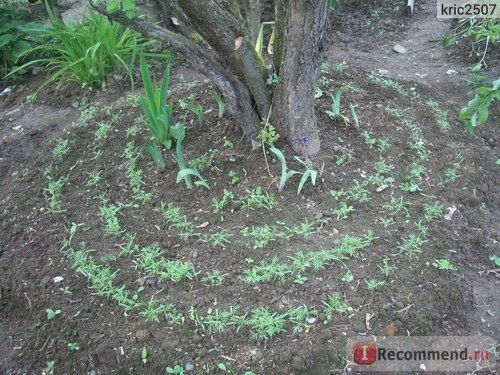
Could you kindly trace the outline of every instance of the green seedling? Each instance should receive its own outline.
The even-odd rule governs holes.
[[[383,264],[378,266],[380,273],[386,277],[388,277],[391,272],[397,269],[398,268],[394,265],[389,264],[389,258],[385,257],[383,260]]]
[[[443,187],[449,184],[454,182],[460,177],[457,173],[455,168],[447,168],[444,173],[445,177],[444,178],[440,177],[440,181],[438,182],[438,186]]]
[[[203,109],[199,106],[195,106],[191,104],[187,103],[180,99],[179,104],[181,108],[189,111],[195,115],[201,127],[203,124],[204,118]]]
[[[166,367],[166,372],[169,374],[184,375],[185,373],[184,368],[180,365],[176,365],[172,368],[173,367]]]
[[[69,140],[67,139],[60,138],[62,139],[59,139],[55,147],[52,152],[53,156],[56,160],[61,160],[69,151],[69,144],[68,146]]]
[[[388,78],[380,74],[372,73],[370,73],[367,78],[371,82],[385,89],[390,89],[395,91],[399,94],[403,96],[407,96],[407,93],[403,86]]]
[[[238,310],[238,306],[232,306],[227,310],[221,310],[215,309],[215,311],[207,315],[203,320],[202,325],[205,330],[210,334],[214,332],[221,333],[225,330],[228,325],[232,325],[241,318],[237,314]]]
[[[215,247],[219,246],[223,248],[225,248],[226,245],[231,243],[228,238],[233,236],[232,235],[227,229],[221,229],[221,230],[215,233],[210,234],[205,234],[201,239],[203,243],[208,243],[212,246]]]
[[[215,157],[219,152],[219,150],[217,149],[210,149],[210,150],[199,156],[197,158],[190,161],[188,163],[190,167],[201,172],[202,172],[208,169],[213,165],[213,161]]]
[[[69,177],[61,177],[57,180],[53,180],[51,175],[47,173],[46,178],[49,182],[48,183],[48,187],[44,190],[44,194],[46,199],[49,203],[49,207],[45,213],[61,213],[67,211],[62,208],[61,201],[60,199],[62,194],[62,189],[64,185],[67,181]]]
[[[444,208],[443,205],[438,202],[433,203],[435,204],[425,204],[423,208],[424,214],[424,218],[425,218],[427,222],[432,222],[431,221],[440,217],[442,213]]]
[[[425,240],[418,235],[414,234],[410,234],[407,238],[402,238],[403,242],[398,246],[399,252],[392,255],[395,256],[403,254],[406,254],[411,260],[416,254],[421,252],[421,246],[428,240]]]
[[[355,211],[353,207],[354,206],[347,205],[347,203],[345,202],[341,202],[339,208],[335,209],[332,211],[335,216],[336,214],[337,220],[345,219],[347,218],[349,213],[353,211]]]
[[[276,227],[265,224],[266,225],[260,226],[252,226],[251,228],[245,227],[239,232],[245,237],[250,237],[254,239],[253,249],[261,249],[268,245],[270,241],[275,241],[276,239],[286,237],[284,233],[278,231]]]
[[[339,292],[335,292],[328,296],[327,301],[321,301],[325,307],[325,312],[326,318],[324,322],[326,324],[331,320],[334,312],[342,314],[347,312],[350,308],[343,300]]]
[[[366,279],[364,280],[367,286],[368,290],[373,290],[382,285],[386,282],[384,281],[373,279],[366,280]]]
[[[500,257],[496,255],[492,255],[488,258],[496,265],[494,266],[500,267]]]
[[[117,214],[121,208],[113,204],[105,204],[103,201],[103,205],[99,209],[99,216],[106,222],[106,226],[105,230],[106,232],[114,235],[118,235],[122,232],[121,227],[118,220]]]
[[[279,78],[277,74],[275,73],[273,73],[269,75],[266,81],[267,85],[271,86],[273,87],[277,85],[279,81]]]
[[[250,316],[244,323],[250,327],[252,337],[257,338],[262,338],[267,339],[271,338],[277,334],[285,331],[284,327],[286,314],[271,313],[266,307],[260,307],[252,310]]]
[[[223,284],[224,278],[229,274],[227,273],[223,274],[218,270],[214,270],[212,271],[206,272],[206,276],[201,279],[202,283],[207,284],[214,286],[219,286]]]
[[[343,281],[348,283],[352,281],[353,281],[354,278],[351,272],[348,270],[345,274],[341,279]]]
[[[47,310],[46,308],[47,319],[50,320],[51,320],[56,316],[60,314],[61,314],[62,311],[60,309],[54,310],[50,308],[48,308]]]
[[[446,133],[447,132],[451,129],[451,127],[447,119],[447,111],[445,111],[440,108],[438,103],[431,99],[429,99],[426,103],[431,109],[436,120],[436,122],[438,126],[441,130],[442,131]]]
[[[148,360],[148,352],[146,347],[144,346],[141,351],[141,361],[144,363],[142,364],[147,364]]]
[[[354,120],[355,125],[358,129],[359,127],[359,118],[356,112],[356,106],[351,103],[350,102],[349,107],[350,105],[351,115]]]
[[[305,304],[301,306],[295,307],[291,306],[290,304],[285,302],[288,307],[287,312],[286,310],[286,315],[288,319],[293,325],[293,333],[295,334],[308,329],[311,325],[307,322],[314,318],[318,315],[318,311],[313,309],[309,309]]]
[[[306,162],[302,161],[299,157],[295,156],[294,157],[295,159],[305,166],[305,170],[302,175],[302,177],[300,181],[298,186],[297,195],[299,195],[304,186],[308,179],[310,179],[312,185],[315,186],[318,173],[313,167],[311,163],[312,162]]]
[[[398,198],[391,194],[391,198],[389,203],[382,206],[382,207],[387,209],[391,214],[395,214],[401,211],[405,212],[408,217],[409,213],[407,206],[411,204],[405,200],[403,196],[401,196]]]
[[[269,210],[273,208],[273,207],[277,205],[277,201],[275,200],[274,195],[267,192],[263,192],[261,187],[259,186],[250,191],[247,197],[243,199],[240,199],[241,203],[241,209],[261,209],[263,208]]]
[[[378,146],[379,151],[383,152],[389,149],[391,145],[387,140],[383,139],[379,139],[377,148]]]
[[[211,93],[212,96],[216,102],[218,106],[218,117],[221,118],[223,117],[225,110],[225,104],[218,92],[214,90],[212,90]]]
[[[280,162],[281,164],[281,174],[280,181],[278,187],[280,193],[283,189],[286,183],[294,174],[298,174],[299,172],[292,170],[287,168],[286,160],[284,155],[281,150],[278,149],[274,147],[270,147],[270,151],[274,153]]]
[[[393,217],[389,217],[385,218],[380,218],[380,221],[383,227],[386,228],[395,224],[395,221]]]
[[[289,266],[278,261],[277,257],[275,257],[270,261],[264,259],[257,265],[250,269],[245,271],[246,276],[245,281],[250,284],[254,284],[262,282],[269,282],[275,279],[284,282],[287,274],[291,273],[291,270]]]
[[[89,188],[97,186],[101,180],[101,175],[102,171],[98,171],[100,172],[86,172],[88,176],[87,185]]]
[[[229,176],[231,180],[230,181],[231,185],[233,185],[237,184],[240,180],[240,179],[236,172],[232,170],[228,172],[228,176]]]
[[[446,259],[435,259],[433,263],[432,264],[434,267],[440,270],[452,271],[456,270],[456,267],[450,262]]]
[[[112,128],[112,124],[110,122],[102,121],[97,124],[98,128],[95,132],[95,139],[98,140],[103,140],[107,138],[109,133]]]
[[[80,349],[79,344],[76,342],[71,342],[73,343],[68,343],[68,347],[70,351],[79,351]]]
[[[330,118],[334,120],[338,118],[342,119],[346,125],[350,122],[348,118],[340,113],[341,107],[341,102],[342,88],[339,88],[336,93],[334,98],[334,96],[330,92],[329,94],[332,100],[332,102],[330,110],[325,112]],[[351,107],[351,112],[353,109],[353,107]]]
[[[366,130],[364,130],[361,134],[364,140],[366,145],[371,149],[377,144],[377,139],[372,137],[370,133]]]

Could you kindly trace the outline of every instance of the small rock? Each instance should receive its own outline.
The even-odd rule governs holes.
[[[186,363],[185,367],[185,371],[187,372],[191,372],[193,371],[195,367],[193,363],[189,362],[187,363]]]
[[[451,221],[453,216],[457,209],[454,207],[448,207],[447,210],[448,210],[448,214],[444,215],[444,219],[450,221]]]
[[[451,69],[447,71],[446,74],[449,75],[454,75],[458,74],[458,72],[454,70]]]
[[[202,338],[202,337],[198,335],[194,335],[192,338],[192,342],[195,344],[197,344],[201,343],[203,339]]]
[[[94,370],[92,370],[88,372],[87,375],[96,375],[96,371]]]
[[[407,51],[407,49],[399,44],[398,44],[394,45],[394,46],[392,50],[397,53],[401,54],[405,54]]]
[[[60,283],[64,280],[64,277],[60,276],[57,276],[53,278],[53,281],[55,284]]]
[[[146,330],[137,330],[135,333],[135,337],[136,341],[143,341],[149,338],[150,335],[148,331]]]
[[[306,318],[308,319],[306,320],[308,324],[314,324],[317,320],[317,318],[313,317],[308,317],[310,318]]]

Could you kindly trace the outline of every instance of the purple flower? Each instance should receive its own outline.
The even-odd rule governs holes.
[[[296,144],[299,145],[305,145],[307,143],[308,139],[306,135],[303,134],[297,139]]]

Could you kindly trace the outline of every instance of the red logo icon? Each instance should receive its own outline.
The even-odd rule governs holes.
[[[377,350],[375,343],[371,342],[361,342],[354,345],[353,350],[353,358],[354,362],[358,364],[369,365],[373,364],[376,360],[376,356]]]

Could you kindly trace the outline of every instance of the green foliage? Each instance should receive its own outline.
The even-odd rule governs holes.
[[[275,128],[271,123],[267,121],[263,121],[261,124],[262,126],[259,132],[258,138],[260,139],[262,143],[267,145],[273,147],[275,142],[279,139],[280,135],[277,132]]]
[[[452,271],[456,270],[456,268],[451,262],[446,259],[435,259],[433,263],[432,264],[434,267],[440,270]]]
[[[21,18],[25,16],[25,12],[20,12],[19,9],[9,9],[2,6],[0,10],[0,80],[19,63],[28,59],[35,45],[41,41],[48,31],[46,27],[40,24],[32,22],[24,22]],[[21,68],[20,73],[25,72]]]
[[[169,63],[163,75],[160,87],[154,87],[152,81],[148,66],[145,59],[144,55],[140,55],[140,70],[146,96],[141,98],[142,107],[147,119],[147,126],[157,145],[163,145],[167,150],[171,148],[173,139],[171,132],[171,118],[173,107],[171,103],[167,105],[168,95],[168,89],[171,67]],[[156,159],[157,156],[152,156]],[[151,152],[150,148],[147,149]]]
[[[280,162],[281,164],[281,175],[279,184],[278,189],[281,193],[287,181],[295,174],[300,173],[298,172],[287,168],[286,160],[284,154],[278,149],[274,147],[270,147],[270,151],[274,153]]]
[[[332,100],[331,109],[331,110],[324,112],[332,119],[334,119],[341,118],[346,124],[350,122],[348,118],[340,113],[341,107],[341,100],[342,88],[339,88],[334,97],[331,92],[329,94]],[[356,115],[356,119],[357,119],[357,115],[355,113],[355,109],[354,111],[354,115]],[[353,111],[353,106],[352,108],[351,106],[351,111]]]
[[[302,177],[300,181],[298,186],[297,195],[299,195],[304,186],[308,179],[310,179],[312,185],[315,186],[317,176],[318,172],[314,169],[310,161],[305,162],[296,156],[293,157],[305,166],[305,170],[302,175]]]
[[[78,83],[85,87],[90,88],[98,86],[104,87],[106,83],[106,77],[112,71],[119,68],[124,68],[127,72],[133,85],[131,70],[135,59],[136,53],[153,42],[147,41],[136,32],[126,28],[118,23],[112,23],[105,17],[89,10],[84,19],[80,23],[73,25],[65,25],[55,17],[51,9],[47,7],[52,26],[48,31],[49,41],[31,50],[40,52],[44,57],[29,62],[13,70],[9,76],[29,67],[43,65],[48,69],[50,76],[37,90],[34,96],[45,86],[55,81],[59,84],[69,81]]]
[[[212,90],[211,93],[212,96],[216,102],[218,106],[218,117],[221,118],[223,117],[225,110],[225,104],[218,92],[214,90]]]
[[[120,10],[126,14],[129,19],[133,19],[138,15],[135,0],[106,0],[106,11],[112,14]],[[98,4],[101,0],[93,0]]]
[[[460,111],[459,118],[463,121],[468,132],[472,134],[477,126],[485,123],[489,116],[489,107],[492,102],[496,100],[500,100],[500,78],[492,82],[492,87],[484,87],[484,86],[477,88],[475,98],[473,99]]]

